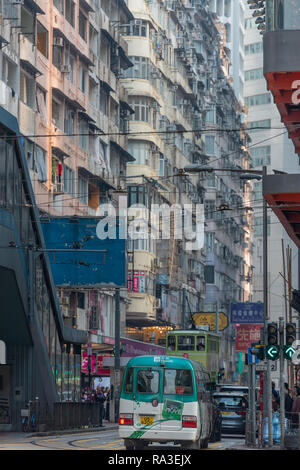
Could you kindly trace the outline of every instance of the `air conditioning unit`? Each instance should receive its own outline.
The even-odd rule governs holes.
[[[141,19],[137,19],[133,21],[133,24],[137,26],[143,25],[142,24],[142,20]]]
[[[53,194],[54,193],[63,193],[63,183],[56,183],[52,185]]]
[[[70,297],[66,296],[62,296],[60,299],[61,304],[64,305],[69,305],[70,303]]]
[[[59,37],[57,36],[53,38],[53,45],[56,46],[63,47],[64,43],[64,41],[62,37]]]
[[[67,74],[71,72],[71,66],[69,65],[61,65],[60,69],[61,73],[63,73]]]
[[[62,305],[61,310],[63,317],[67,318],[70,317],[70,311],[68,307],[63,306]]]

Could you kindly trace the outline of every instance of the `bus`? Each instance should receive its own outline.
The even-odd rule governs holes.
[[[212,380],[213,381],[217,382],[219,366],[220,334],[219,334],[204,330],[195,330],[169,330],[166,334],[166,355],[183,357],[202,363],[209,372]]]
[[[158,356],[137,356],[128,362],[124,373],[121,390],[119,416],[119,436],[124,439],[124,443],[127,450],[139,450],[145,448],[149,443],[156,442],[163,443],[172,442],[186,449],[197,449],[206,448],[213,432],[213,408],[212,393],[215,389],[215,384],[211,383],[209,374],[201,363],[178,357]]]

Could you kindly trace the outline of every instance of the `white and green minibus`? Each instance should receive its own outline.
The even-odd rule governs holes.
[[[186,449],[197,449],[206,448],[212,431],[213,412],[212,395],[214,388],[209,375],[203,364],[183,358],[168,356],[140,356],[131,359],[127,365],[123,377],[120,400],[119,421],[119,436],[124,439],[126,449],[142,449],[150,443],[169,443],[179,444]]]

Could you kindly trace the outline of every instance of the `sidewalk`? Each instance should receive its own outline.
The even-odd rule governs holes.
[[[104,424],[104,427],[89,427],[72,429],[58,430],[52,430],[41,432],[31,432],[27,433],[21,432],[0,432],[0,443],[2,439],[3,440],[18,440],[26,438],[34,437],[51,436],[56,435],[75,434],[88,433],[88,432],[92,433],[96,433],[105,431],[110,430],[118,430],[118,423],[109,423],[111,422]]]

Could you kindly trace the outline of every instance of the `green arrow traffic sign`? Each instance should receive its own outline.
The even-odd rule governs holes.
[[[266,359],[273,360],[275,360],[279,358],[280,353],[280,349],[279,345],[273,344],[275,345],[270,345],[270,344],[266,346]]]
[[[289,360],[293,359],[292,358],[292,357],[296,351],[291,345],[285,345],[283,348],[283,353],[285,358]]]

